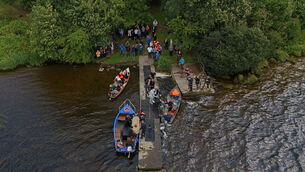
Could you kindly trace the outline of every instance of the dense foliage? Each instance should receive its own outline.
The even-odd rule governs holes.
[[[283,60],[287,59],[287,55],[299,56],[304,55],[305,43],[304,39],[305,19],[305,13],[304,9],[305,5],[305,0],[273,0],[263,1],[249,0],[233,1],[211,0],[163,0],[162,3],[165,11],[171,19],[169,26],[173,32],[184,45],[181,47],[186,48],[200,49],[201,54],[207,57],[201,57],[197,60],[203,62],[206,66],[210,66],[209,71],[215,74],[234,74],[240,72],[246,72],[260,67],[259,63],[253,63],[254,58],[247,58],[231,65],[222,66],[224,61],[223,57],[227,57],[227,59],[234,59],[242,53],[246,54],[250,52],[253,53],[253,57],[258,58],[257,61],[271,57]],[[232,38],[236,37],[236,32],[228,32],[224,35],[224,31],[231,27],[237,29],[240,26],[251,28],[262,31],[258,36],[248,37],[248,43],[254,42],[261,39],[257,37],[262,37],[262,34],[266,36],[270,43],[268,50],[271,53],[266,54],[251,50],[252,46],[235,45],[231,42],[226,42],[226,46],[217,44],[220,41],[224,43],[222,39],[217,36],[221,35],[227,38]],[[238,47],[233,46],[239,46],[243,49],[239,52],[234,52]],[[185,39],[183,35],[187,35],[187,39],[191,40],[191,44]],[[232,52],[228,54],[227,47],[232,48]],[[205,35],[200,35],[201,31],[204,31]],[[185,34],[190,32],[190,27],[192,30],[191,34]],[[203,47],[204,44],[209,47]],[[178,30],[176,27],[180,25]],[[214,68],[221,68],[219,70]]]
[[[201,52],[200,56],[200,60],[203,61],[207,69],[211,72],[218,75],[234,75],[246,71],[255,71],[260,64],[264,63],[264,59],[268,54],[269,46],[269,42],[263,32],[256,28],[248,28],[245,26],[239,26],[235,27],[229,26],[217,31],[213,32],[202,41],[200,45]]]
[[[167,24],[170,32],[169,37],[183,49],[200,52],[198,60],[206,65],[212,74],[227,74],[232,75],[244,72],[254,72],[262,67],[262,62],[269,59],[276,59],[280,61],[289,60],[290,56],[305,56],[305,0],[270,0],[266,1],[248,0],[233,1],[213,0],[162,0],[162,10],[166,13]],[[151,23],[152,15],[148,12],[150,0],[73,0],[69,1],[61,0],[0,0],[0,6],[4,3],[18,6],[15,11],[21,11],[23,16],[25,13],[24,8],[29,14],[29,18],[18,19],[18,15],[3,15],[0,9],[0,69],[10,69],[22,64],[29,65],[40,65],[48,61],[71,63],[87,63],[92,61],[93,51],[97,46],[107,45],[112,38],[113,32],[121,28],[127,28],[137,23]]]
[[[40,65],[47,61],[52,61],[70,63],[87,63],[93,60],[93,51],[98,46],[103,46],[108,45],[112,37],[113,31],[121,27],[128,27],[137,23],[146,23],[151,22],[152,18],[148,11],[148,7],[147,0],[78,0],[69,1],[55,0],[15,0],[11,1],[5,0],[0,0],[0,4],[5,3],[24,8],[30,10],[29,19],[23,24],[18,20],[7,15],[0,15],[0,43],[1,47],[0,58],[0,69],[4,70],[14,68],[19,65],[23,64],[30,65]]]

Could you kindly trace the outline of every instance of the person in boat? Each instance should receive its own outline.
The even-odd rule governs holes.
[[[116,79],[117,85],[122,85],[122,80],[119,75],[117,75],[115,81]]]
[[[129,75],[128,71],[126,70],[124,70],[123,73],[124,78],[127,79]]]
[[[121,72],[120,70],[119,77],[122,81],[123,84],[125,81],[124,75],[122,70]]]
[[[163,117],[166,122],[170,122],[171,118],[168,114],[164,114],[166,115],[163,115]]]
[[[170,93],[170,98],[175,99],[173,100],[178,100],[180,95],[180,92],[176,89],[175,89],[171,92]]]
[[[167,102],[166,103],[166,104],[168,108],[168,112],[172,110],[174,105],[175,104],[171,101]]]
[[[118,89],[117,91],[117,86],[115,84],[111,84],[110,86],[111,90],[110,92],[111,96],[113,96],[119,93]]]

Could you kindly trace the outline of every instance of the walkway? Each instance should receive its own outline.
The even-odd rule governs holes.
[[[150,72],[155,72],[155,69],[153,65],[154,60],[147,57],[149,56],[139,56],[139,65],[140,99],[140,104],[141,108],[146,114],[146,130],[145,137],[139,139],[139,159],[138,166],[139,170],[144,170],[142,171],[151,170],[161,170],[162,168],[161,140],[160,126],[159,113],[157,108],[153,105],[149,104],[149,100],[146,98],[145,89],[144,87],[145,83],[144,79],[147,78]]]

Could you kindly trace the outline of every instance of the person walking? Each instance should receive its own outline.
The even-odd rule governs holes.
[[[181,57],[180,61],[179,59],[180,66],[182,70],[184,69],[184,65],[185,61],[183,57]]]

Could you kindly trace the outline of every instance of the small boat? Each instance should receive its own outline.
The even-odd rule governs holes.
[[[116,87],[117,83],[116,79],[117,75],[115,78],[113,82],[114,83],[110,85],[110,87],[108,94],[109,98],[110,99],[111,99],[115,98],[119,96],[126,86],[130,78],[130,71],[129,67],[127,68],[122,72],[125,73],[126,71],[127,77],[126,79],[124,76],[124,83],[121,85],[119,90],[115,89],[117,90],[115,92],[114,89],[111,88],[111,86],[115,85]]]
[[[167,111],[167,116],[171,119],[167,122],[170,124],[173,123],[174,120],[178,112],[180,107],[181,101],[182,98],[181,93],[178,87],[177,86],[174,88],[168,93],[167,98],[167,102],[171,104],[172,106],[171,112],[170,110],[169,112],[167,108],[165,111],[166,113]]]
[[[130,154],[135,152],[139,140],[140,124],[140,120],[139,116],[136,115],[135,111],[136,111],[135,107],[128,98],[122,104],[119,109],[119,111],[115,119],[113,128],[114,142],[116,152],[120,152],[125,154],[125,156],[128,152],[128,159],[130,156]]]

